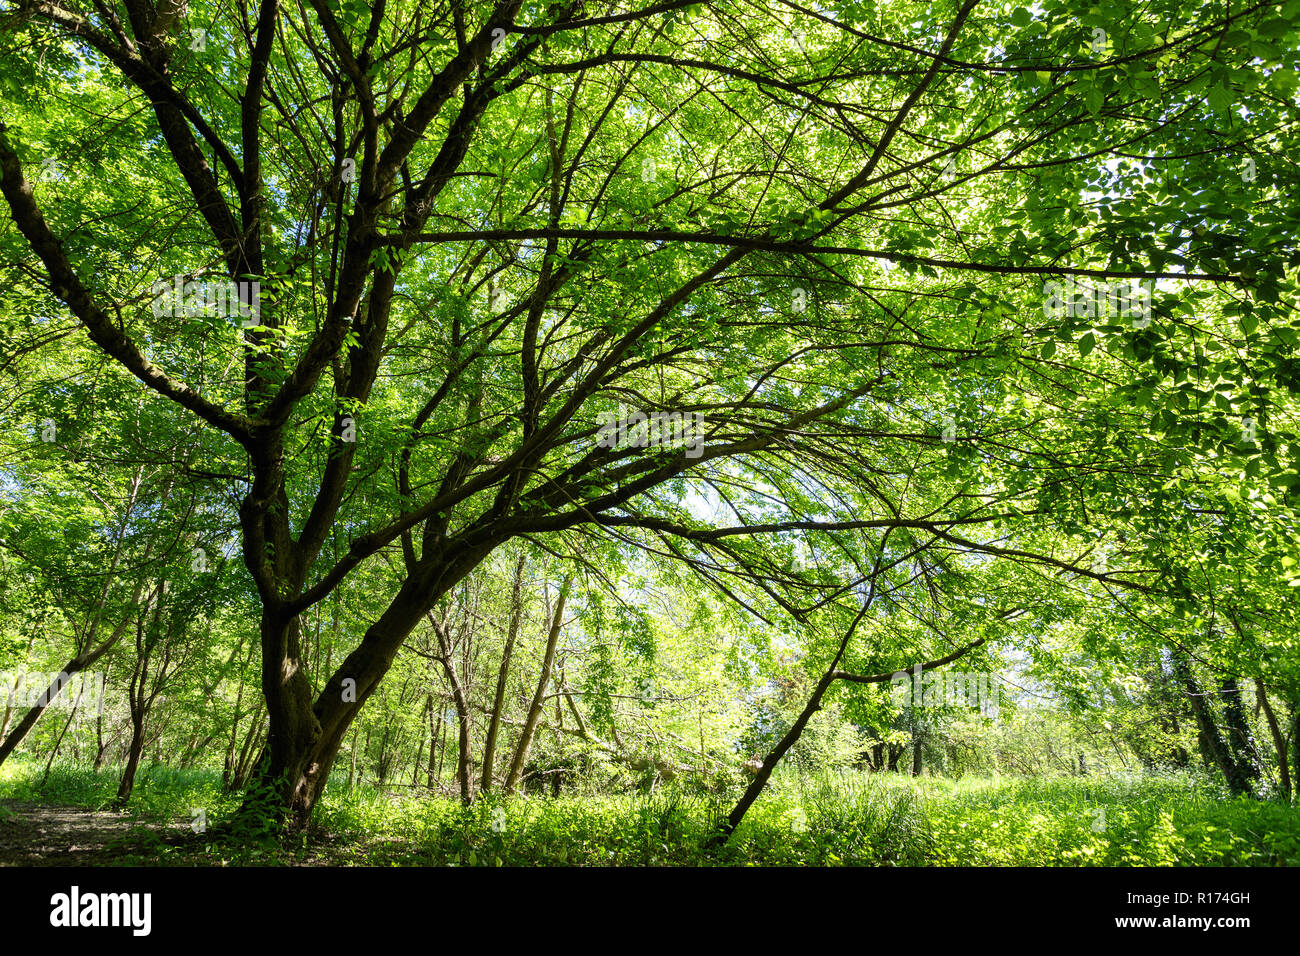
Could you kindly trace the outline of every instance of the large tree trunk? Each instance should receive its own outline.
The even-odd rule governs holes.
[[[486,547],[440,578],[435,586],[425,575],[408,577],[386,609],[367,630],[357,648],[341,663],[314,700],[302,663],[298,618],[280,619],[272,608],[264,611],[262,625],[263,666],[262,681],[269,726],[266,751],[260,760],[241,813],[270,818],[295,830],[305,826],[326,785],[331,768],[360,709],[389,670],[402,645],[422,615],[488,552]]]
[[[406,578],[388,606],[367,630],[358,646],[345,658],[314,700],[302,661],[298,618],[282,613],[284,604],[265,592],[261,631],[263,657],[262,682],[269,723],[267,746],[241,810],[241,815],[271,819],[293,830],[305,827],[326,785],[331,768],[358,713],[388,671],[404,643],[422,616],[488,555],[497,542],[487,542],[457,553],[450,563],[429,567]]]

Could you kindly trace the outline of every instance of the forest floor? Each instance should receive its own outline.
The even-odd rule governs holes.
[[[146,857],[162,836],[159,825],[144,822],[136,814],[76,807],[52,806],[17,800],[0,800],[0,866],[70,866],[103,865]]]
[[[326,792],[311,833],[279,842],[262,832],[234,831],[228,824],[240,798],[223,790],[218,771],[154,766],[143,771],[127,812],[111,810],[117,782],[115,771],[55,765],[51,774],[22,759],[0,766],[0,866],[539,866],[811,865],[829,866],[1300,866],[1300,808],[1276,799],[1231,798],[1212,782],[1186,774],[1066,778],[942,778],[848,772],[779,774],[724,849],[709,847],[709,838],[735,796],[664,787],[652,793],[566,793],[558,797],[491,795],[466,807],[445,794],[381,792],[367,786]],[[210,827],[201,834],[191,829],[201,810]]]
[[[23,800],[0,799],[0,865],[25,867],[171,865],[222,865],[232,861],[211,856],[219,843],[196,834],[182,823],[170,825],[145,818],[138,812],[46,805]],[[308,844],[299,846],[291,859],[265,849],[242,847],[244,858],[238,862],[307,866],[334,865],[348,861],[341,856],[321,853],[341,843],[324,832],[316,834]]]

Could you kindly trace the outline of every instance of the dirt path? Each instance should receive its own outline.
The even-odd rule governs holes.
[[[366,863],[365,845],[320,832],[313,834],[309,846],[285,851],[259,843],[246,848],[224,844],[215,857],[204,851],[212,835],[196,836],[182,820],[171,826],[142,820],[138,814],[0,799],[0,866],[90,866],[123,865],[131,866],[244,865],[324,866]]]
[[[177,837],[158,826],[142,823],[134,814],[47,805],[0,799],[0,866],[73,866],[141,862],[157,853],[160,842],[172,843]]]

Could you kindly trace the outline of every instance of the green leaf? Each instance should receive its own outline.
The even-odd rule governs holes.
[[[1234,105],[1235,99],[1232,91],[1227,86],[1215,86],[1210,89],[1206,97],[1208,105],[1216,112],[1224,112],[1228,110]]]
[[[1099,114],[1104,105],[1104,95],[1100,87],[1094,84],[1088,87],[1085,93],[1085,102],[1088,109],[1094,115]]]

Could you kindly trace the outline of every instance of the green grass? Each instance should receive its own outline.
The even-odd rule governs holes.
[[[1018,778],[949,780],[858,773],[805,775],[780,772],[724,850],[710,853],[704,845],[716,821],[730,808],[731,799],[668,788],[651,795],[488,798],[467,809],[446,797],[390,797],[368,788],[327,793],[315,820],[324,834],[282,843],[227,839],[179,849],[158,845],[156,858],[128,857],[111,861],[240,864],[305,862],[384,865],[850,865],[1135,866],[1300,865],[1300,810],[1275,802],[1230,797],[1214,784],[1186,775],[1040,779]],[[203,807],[210,822],[220,821],[237,806],[238,796],[223,793],[216,772],[143,769],[130,808],[147,820],[187,829],[193,808]],[[42,785],[42,767],[17,759],[0,768],[0,798],[96,808],[108,807],[116,788],[117,770],[91,771],[57,763]]]

